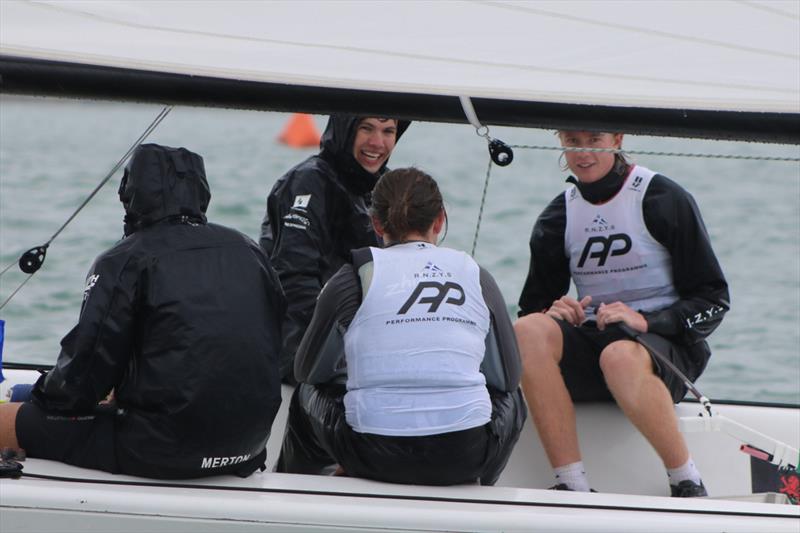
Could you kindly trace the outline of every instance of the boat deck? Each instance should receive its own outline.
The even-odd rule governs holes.
[[[389,484],[354,478],[284,474],[267,471],[242,479],[229,475],[174,483],[105,473],[32,458],[25,461],[23,478],[0,480],[0,530],[119,531],[137,530],[248,531],[534,531],[792,531],[800,530],[800,507],[769,502],[785,502],[785,495],[751,494],[750,457],[740,451],[738,441],[718,431],[686,434],[690,448],[712,497],[696,499],[668,499],[666,477],[657,456],[613,404],[585,404],[578,407],[578,423],[584,458],[593,486],[600,492],[592,494],[544,490],[553,483],[551,470],[529,421],[506,469],[495,487],[468,486],[434,487]],[[715,406],[723,415],[794,445],[800,440],[800,412],[797,408],[727,404]],[[283,403],[268,446],[268,465],[276,460],[291,389],[285,386]],[[687,402],[677,406],[680,415],[690,417],[699,413],[700,404]],[[11,382],[30,382],[31,372],[5,371]]]

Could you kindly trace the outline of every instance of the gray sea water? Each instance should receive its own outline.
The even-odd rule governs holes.
[[[696,198],[731,288],[732,310],[710,339],[713,355],[708,368],[695,385],[709,398],[800,403],[800,165],[794,163],[641,155],[632,159],[681,183]],[[152,105],[0,96],[0,269],[17,260],[21,253],[48,240],[140,135],[162,108]],[[257,239],[267,193],[276,179],[288,168],[316,151],[291,149],[274,141],[289,118],[288,114],[176,107],[147,141],[185,147],[203,155],[212,193],[209,220],[231,226]],[[61,338],[77,320],[86,274],[95,256],[122,237],[122,209],[117,196],[120,171],[50,246],[44,266],[0,313],[6,324],[4,361],[54,363]],[[495,275],[513,316],[529,262],[528,241],[534,220],[547,203],[564,188],[565,173],[559,170],[558,152],[517,148],[512,166],[492,170],[475,259]],[[398,144],[390,166],[419,165],[440,182],[449,214],[449,228],[444,246],[471,250],[488,163],[486,143],[469,125],[414,123]],[[625,136],[624,146],[629,150],[799,157],[800,147],[682,139]],[[556,146],[556,139],[550,131],[491,127],[491,135],[510,144]],[[0,301],[4,300],[26,277],[15,267],[0,278]],[[326,117],[314,117],[321,131]]]

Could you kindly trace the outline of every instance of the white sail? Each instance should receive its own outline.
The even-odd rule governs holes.
[[[36,1],[3,0],[0,4],[0,55],[228,79],[320,87],[477,97],[554,103],[677,109],[789,113],[800,113],[800,4],[796,1],[534,1],[405,1],[401,2],[323,1],[218,2],[202,1]]]

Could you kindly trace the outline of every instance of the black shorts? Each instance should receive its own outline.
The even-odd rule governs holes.
[[[115,473],[119,472],[115,451],[115,433],[114,428],[115,408],[100,406],[90,415],[70,416],[48,413],[32,402],[25,402],[18,411],[16,418],[16,432],[18,443],[25,451],[27,456],[58,461],[76,466]]]
[[[588,322],[578,327],[562,320],[556,320],[562,330],[563,344],[563,354],[560,365],[563,378],[574,402],[614,400],[607,386],[599,364],[599,358],[603,349],[613,342],[621,340],[632,340],[622,330],[612,324],[602,331],[597,329],[594,322]],[[687,349],[659,335],[644,332],[641,337],[661,354],[665,356],[690,379],[694,379],[698,375],[691,355]],[[651,353],[655,373],[665,384],[675,404],[679,402],[685,397],[687,389],[683,380]]]
[[[105,471],[116,474],[123,474],[161,479],[184,479],[226,474],[231,474],[246,477],[264,464],[266,457],[266,447],[259,453],[253,453],[253,457],[248,461],[214,469],[172,468],[165,466],[165,456],[153,457],[153,462],[143,462],[130,454],[124,441],[125,435],[118,430],[116,405],[97,405],[91,414],[75,416],[47,412],[35,403],[25,402],[18,411],[16,418],[16,432],[18,443],[30,457],[53,460],[80,467]]]
[[[485,425],[465,430],[427,436],[398,437],[355,432],[346,422],[343,398],[345,391],[343,387],[301,384],[294,392],[290,405],[286,431],[276,471],[294,473],[319,474],[328,471],[333,463],[339,463],[348,475],[388,482],[433,485],[451,485],[479,481],[483,485],[492,485],[497,481],[508,460],[525,422],[527,410],[520,390],[509,393],[490,391],[492,406],[492,420]]]

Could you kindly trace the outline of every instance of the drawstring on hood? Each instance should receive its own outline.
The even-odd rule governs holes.
[[[118,192],[120,200],[123,204],[126,211],[124,229],[125,235],[129,236],[136,231],[164,220],[205,224],[206,220],[205,214],[211,197],[202,157],[184,148],[175,148],[153,144],[143,144],[137,148],[125,170]]]
[[[355,194],[362,195],[369,193],[373,188],[379,177],[385,172],[388,159],[375,175],[366,170],[358,163],[353,155],[353,146],[357,126],[361,120],[368,117],[359,116],[334,114],[330,116],[329,120],[321,138],[320,146],[322,150],[320,155],[335,167],[342,182],[348,190]],[[410,121],[398,120],[396,140],[398,140],[410,125]]]

